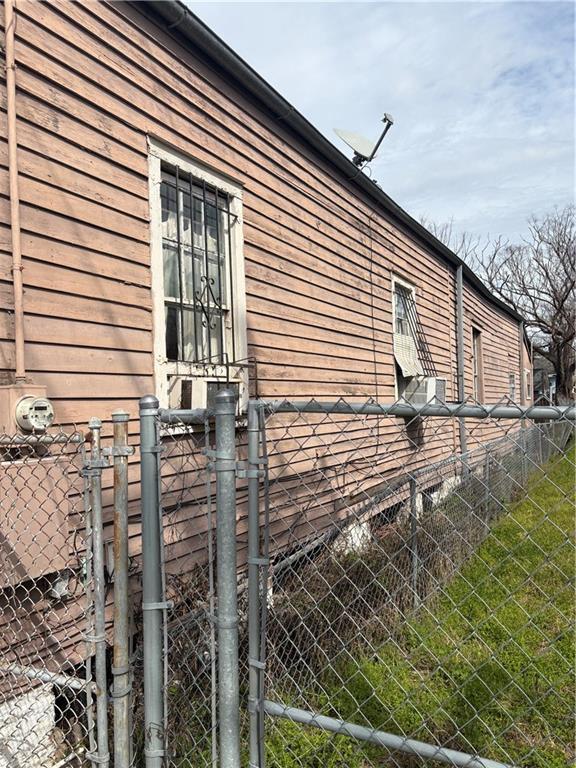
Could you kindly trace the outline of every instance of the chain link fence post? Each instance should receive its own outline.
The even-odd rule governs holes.
[[[489,448],[486,448],[484,463],[484,475],[483,479],[484,487],[484,499],[483,508],[485,521],[486,525],[489,522],[491,515],[491,458]]]
[[[162,768],[165,754],[163,668],[163,625],[164,603],[161,550],[162,538],[159,491],[159,478],[158,409],[159,403],[156,397],[149,395],[140,399],[140,444],[141,462],[143,594],[142,599],[143,625],[144,703],[144,751],[146,768]]]
[[[93,568],[94,618],[94,634],[92,638],[95,650],[95,681],[97,686],[96,699],[97,745],[97,764],[105,768],[109,767],[108,732],[108,696],[105,624],[105,607],[106,593],[102,498],[102,470],[106,463],[101,450],[101,420],[93,417],[89,423],[91,434],[91,454],[88,466],[92,512]]]
[[[264,759],[261,720],[263,716],[261,692],[261,684],[263,669],[260,654],[261,568],[264,564],[260,550],[259,495],[260,474],[259,441],[260,433],[258,408],[251,402],[248,408],[248,516],[249,520],[248,559],[248,630],[249,698],[248,705],[250,721],[249,749],[250,753],[250,768],[264,768]],[[265,595],[261,599],[267,599]]]
[[[230,390],[220,390],[215,397],[215,456],[217,523],[217,585],[218,605],[217,616],[218,638],[219,739],[221,768],[240,768],[239,707],[238,626],[237,591],[236,526],[236,459],[235,434],[236,394]]]
[[[417,490],[417,486],[415,478],[411,478],[409,482],[410,496],[410,549],[412,564],[412,583],[413,601],[414,609],[417,609],[419,605],[418,584],[419,565],[418,542]]]
[[[129,585],[128,574],[129,564],[128,541],[128,454],[133,451],[128,447],[128,431],[129,413],[120,410],[112,413],[114,443],[112,449],[114,472],[114,641],[112,673],[113,677],[114,753],[114,768],[129,768],[131,761],[130,725],[131,689],[131,675],[129,653]]]

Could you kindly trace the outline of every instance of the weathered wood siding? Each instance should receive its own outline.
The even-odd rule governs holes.
[[[17,31],[17,97],[26,347],[26,364],[32,378],[47,386],[61,424],[83,426],[93,414],[103,418],[121,406],[132,414],[131,439],[136,441],[137,398],[154,390],[148,194],[147,136],[154,137],[244,185],[244,224],[249,352],[257,361],[257,381],[250,382],[261,398],[391,400],[396,396],[392,341],[392,276],[397,275],[416,285],[418,313],[438,375],[447,379],[447,398],[456,400],[455,270],[393,221],[289,131],[143,14],[142,9],[121,3],[19,0]],[[466,285],[467,393],[470,389],[471,322],[483,329],[485,390],[489,402],[507,394],[509,365],[519,366],[518,325]],[[13,363],[5,95],[3,78],[0,87],[0,366],[8,376]],[[428,429],[425,448],[415,453],[399,435],[404,421],[390,418],[377,437],[391,446],[378,468],[378,481],[402,467],[404,471],[433,461],[458,445],[452,424]],[[360,422],[344,439],[338,419],[318,430],[319,418],[308,420],[306,429],[317,429],[316,442],[333,445],[328,471],[349,454],[351,438],[367,452],[374,448],[374,431]],[[191,506],[173,524],[189,526],[178,547],[192,560],[203,557],[205,523],[191,520]],[[138,464],[130,460],[131,553],[136,557],[140,552]],[[288,434],[278,445],[279,453],[297,462],[296,448]],[[309,456],[292,465],[292,483],[310,469]],[[107,522],[111,521],[111,473],[106,473]],[[240,497],[240,536],[245,540],[244,497]],[[191,486],[191,499],[202,497],[200,486]],[[349,476],[351,489],[359,477]]]

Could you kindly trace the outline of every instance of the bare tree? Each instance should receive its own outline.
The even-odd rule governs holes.
[[[454,232],[453,223],[438,225],[422,220],[424,225],[474,269],[494,294],[512,307],[525,318],[527,331],[532,341],[534,350],[552,363],[556,376],[557,395],[559,402],[567,402],[573,399],[573,388],[575,369],[576,313],[575,289],[576,285],[576,210],[573,204],[540,217],[532,216],[528,223],[528,233],[519,244],[512,244],[500,238],[492,242],[466,234],[459,235]]]
[[[572,391],[575,369],[576,305],[574,290],[576,286],[576,210],[573,204],[539,218],[534,215],[529,221],[528,234],[519,245],[498,243],[489,254],[483,255],[481,276],[494,293],[523,315],[535,350],[552,363],[556,376],[558,402],[569,402],[573,397]]]
[[[474,235],[467,232],[458,232],[454,227],[454,220],[442,223],[435,222],[430,220],[425,217],[421,217],[420,223],[434,235],[440,241],[472,267],[477,266],[479,255],[491,246],[489,237],[484,240],[478,235]]]

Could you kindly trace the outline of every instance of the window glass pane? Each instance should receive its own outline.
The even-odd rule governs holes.
[[[214,312],[211,317],[210,330],[210,343],[211,363],[223,363],[221,344],[221,337],[222,327],[221,329],[222,316],[220,312]]]
[[[220,280],[223,276],[224,264],[221,258],[218,258],[217,254],[213,253],[209,253],[209,279],[211,289],[210,302],[220,306],[221,302],[221,293]]]
[[[180,241],[182,245],[190,246],[191,244],[192,233],[191,228],[191,200],[188,192],[180,188],[180,207],[179,211],[180,225]]]
[[[198,337],[197,362],[208,362],[207,324],[206,318],[203,312],[198,309],[194,314],[196,322],[197,333]]]
[[[404,335],[412,335],[409,322],[409,302],[413,300],[410,290],[397,285],[395,288],[395,305],[396,333]]]
[[[221,283],[220,287],[221,303],[224,307],[228,307],[227,284],[227,271],[230,267],[230,262],[229,258],[230,250],[230,233],[229,214],[223,210],[219,210],[219,214],[220,220],[219,224],[220,230],[220,248],[221,270]]]
[[[179,347],[178,340],[179,335],[178,330],[179,321],[178,318],[179,313],[178,308],[172,305],[165,305],[165,312],[166,338],[166,358],[171,361],[176,361],[179,359],[178,348]]]
[[[189,247],[183,246],[181,252],[181,260],[182,282],[183,288],[182,293],[183,300],[191,302],[194,300],[194,292],[195,286],[194,281],[192,256],[192,252]]]
[[[164,296],[178,299],[180,294],[179,287],[179,274],[177,250],[175,246],[164,243],[163,251],[164,273]]]
[[[205,274],[205,255],[203,250],[194,249],[194,270],[195,292],[194,296],[198,301],[202,301],[205,290],[205,281],[202,279]]]
[[[207,247],[209,252],[215,253],[217,250],[219,234],[218,229],[218,219],[216,213],[216,209],[213,204],[207,203],[205,207],[206,227]]]
[[[183,309],[183,355],[182,360],[190,362],[196,362],[197,360],[195,349],[195,314],[193,310]]]
[[[166,183],[161,183],[161,190],[162,224],[162,236],[165,240],[169,240],[173,242],[177,242],[177,215],[176,192],[174,187]]]
[[[204,249],[204,232],[203,209],[203,201],[194,196],[193,201],[193,237],[194,247]]]

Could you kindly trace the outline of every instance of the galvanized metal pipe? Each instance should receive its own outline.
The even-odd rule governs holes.
[[[95,679],[97,687],[96,698],[96,709],[98,764],[107,768],[109,764],[108,737],[108,707],[105,611],[106,594],[103,528],[102,485],[101,420],[93,417],[89,423],[92,439],[91,461],[89,470],[92,514],[93,540],[94,626],[95,670]]]
[[[27,445],[31,445],[35,446],[40,444],[44,445],[61,444],[78,444],[84,442],[84,435],[73,433],[71,434],[45,435],[16,435],[8,437],[4,436],[0,437],[0,445],[16,445],[24,447]]]
[[[417,487],[415,478],[409,479],[410,501],[410,548],[412,564],[412,580],[413,602],[414,608],[417,609],[420,603],[418,589],[419,564],[418,541],[417,496],[416,498]]]
[[[158,420],[163,423],[177,425],[177,424],[192,425],[204,425],[206,420],[214,417],[214,409],[194,409],[190,410],[182,409],[158,409]]]
[[[263,715],[260,698],[260,683],[262,672],[260,664],[260,605],[261,583],[260,538],[259,513],[259,412],[252,401],[248,406],[248,466],[249,470],[248,485],[248,596],[249,692],[248,705],[250,722],[249,745],[249,768],[264,768],[264,751],[260,736],[260,720]]]
[[[16,87],[15,74],[15,41],[16,9],[14,0],[5,0],[4,6],[5,18],[6,102],[8,153],[9,191],[12,262],[14,312],[15,376],[16,383],[26,379],[24,348],[24,322],[21,236],[20,213],[19,178],[17,143]]]
[[[51,684],[60,688],[65,688],[80,691],[96,691],[96,684],[79,678],[61,673],[55,673],[42,669],[38,669],[32,666],[24,666],[14,663],[0,664],[0,674],[9,674],[20,677],[24,677],[31,680],[38,680],[47,684]]]
[[[91,638],[94,633],[93,577],[92,572],[93,547],[92,514],[90,492],[90,485],[91,481],[89,476],[85,471],[83,492],[84,502],[84,530],[85,551],[84,586],[86,598],[85,614],[86,624],[85,651],[85,668],[84,672],[86,692],[86,717],[88,744],[88,754],[90,758],[96,757],[97,748],[95,733],[94,710],[94,699],[91,692],[97,690],[92,680],[92,658],[94,654],[94,646]],[[96,766],[95,762],[91,759],[91,765]],[[84,461],[85,469],[89,466]]]
[[[532,406],[525,408],[513,405],[473,405],[462,403],[454,403],[440,404],[430,403],[418,406],[400,402],[385,404],[370,403],[360,404],[340,402],[296,401],[272,401],[262,400],[257,404],[269,413],[300,413],[396,416],[409,418],[422,417],[455,417],[460,416],[479,419],[517,419],[521,418],[534,419],[576,421],[576,406]]]
[[[215,397],[215,455],[217,526],[217,583],[218,605],[217,617],[218,639],[219,742],[221,768],[240,768],[238,636],[236,533],[236,470],[235,429],[236,395],[232,390],[220,390]]]
[[[509,765],[496,761],[445,748],[439,747],[412,739],[357,725],[304,710],[286,706],[265,699],[264,706],[266,713],[272,716],[286,719],[322,730],[351,737],[361,741],[372,743],[391,751],[399,751],[428,760],[432,760],[461,768],[511,768]]]
[[[114,768],[129,768],[131,761],[131,716],[131,680],[129,650],[129,595],[128,510],[128,430],[129,414],[122,410],[112,413],[113,429],[114,507],[114,640],[112,673],[113,677],[113,702],[114,724],[113,740],[114,744]]]
[[[157,414],[159,402],[152,394],[140,399],[141,504],[142,514],[142,557],[143,565],[142,582],[144,693],[145,744],[144,751],[146,768],[162,768],[165,752],[163,670],[163,629],[164,599],[161,570],[161,539],[160,516]]]

